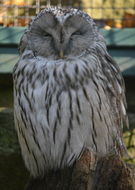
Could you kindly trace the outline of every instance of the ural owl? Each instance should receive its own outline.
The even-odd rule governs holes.
[[[95,155],[104,156],[111,153],[116,154],[120,154],[125,149],[122,138],[122,131],[123,123],[128,120],[125,109],[126,105],[124,90],[124,82],[117,64],[111,58],[106,49],[104,38],[100,35],[94,22],[86,13],[76,9],[50,8],[46,8],[40,12],[30,24],[22,37],[20,45],[20,58],[13,71],[14,85],[14,110],[15,124],[21,148],[23,158],[26,166],[33,177],[42,176],[48,170],[61,168],[72,165],[79,157],[83,150],[88,149]]]

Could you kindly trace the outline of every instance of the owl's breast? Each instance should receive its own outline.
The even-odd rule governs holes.
[[[24,60],[19,63],[14,74],[14,89],[15,99],[14,106],[15,110],[16,126],[21,147],[26,165],[33,175],[38,175],[38,173],[44,173],[44,169],[59,168],[72,164],[79,156],[83,148],[88,148],[96,153],[104,154],[108,153],[114,144],[113,139],[117,136],[117,132],[113,126],[114,125],[112,113],[102,80],[99,80],[96,76],[98,72],[97,62],[92,59],[89,62],[85,60],[73,59],[75,60],[64,62],[62,60],[59,62],[48,62],[44,60],[32,60],[27,63]]]

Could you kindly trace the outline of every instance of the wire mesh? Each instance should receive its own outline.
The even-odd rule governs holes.
[[[30,20],[42,9],[49,5],[49,3],[54,6],[57,6],[62,4],[63,7],[73,7],[78,8],[83,10],[93,17],[96,20],[100,27],[116,27],[120,28],[125,27],[135,27],[135,0],[82,0],[31,0],[0,0],[0,25],[7,26],[23,26],[27,25]]]

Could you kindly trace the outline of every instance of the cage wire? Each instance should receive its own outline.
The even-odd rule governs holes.
[[[113,27],[121,28],[128,27],[135,27],[135,0],[82,0],[32,0],[0,0],[0,25],[5,26],[23,26],[27,25],[30,20],[42,9],[43,9],[47,6],[53,5],[52,6],[74,7],[83,10],[88,13],[91,17],[93,17],[99,26],[100,27],[108,28]]]

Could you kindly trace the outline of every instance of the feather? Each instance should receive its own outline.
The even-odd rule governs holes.
[[[27,168],[33,177],[43,176],[48,170],[62,168],[72,165],[79,157],[83,150],[88,149],[93,155],[100,156],[104,156],[110,154],[120,154],[125,149],[122,137],[122,129],[124,122],[127,122],[125,90],[123,78],[117,65],[110,56],[107,51],[104,39],[99,33],[92,19],[86,14],[76,9],[46,8],[38,14],[36,18],[32,21],[21,40],[20,48],[21,52],[19,61],[16,65],[13,72],[14,86],[14,112],[15,124],[19,140],[24,161]],[[63,42],[64,51],[67,56],[62,59],[58,59],[57,54],[62,47],[56,44],[58,39],[51,41],[50,33],[42,37],[43,33],[43,26],[49,32],[54,25],[59,26],[58,21],[62,21],[60,26],[65,23],[71,28],[72,21],[76,28],[85,25],[85,31],[82,36],[77,34],[73,36],[71,31],[72,42],[69,47],[67,42]],[[65,40],[69,31],[67,28],[67,32],[63,33]],[[55,29],[58,33],[60,35],[59,30]],[[50,22],[47,22],[47,17]],[[44,17],[46,19],[43,23]]]

